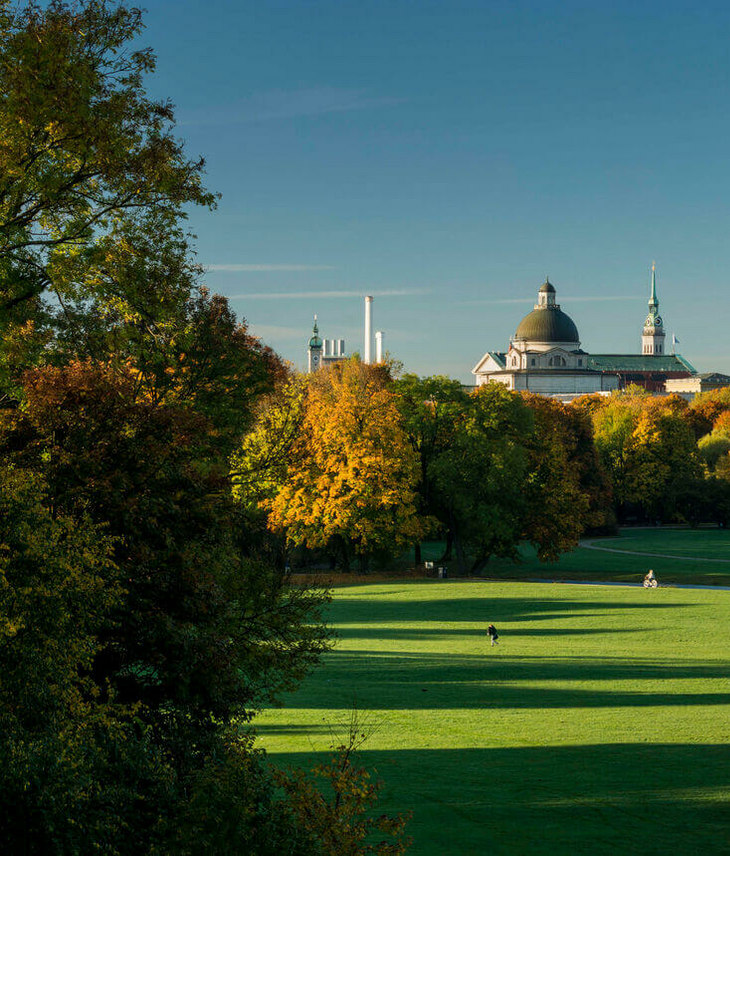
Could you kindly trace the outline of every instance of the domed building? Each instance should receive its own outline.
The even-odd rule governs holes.
[[[537,392],[568,400],[581,394],[612,391],[635,382],[653,391],[664,391],[668,379],[686,378],[696,373],[695,368],[679,355],[664,353],[664,330],[662,320],[658,313],[655,272],[652,267],[651,296],[649,300],[649,314],[642,330],[642,354],[590,354],[582,348],[578,329],[575,323],[556,302],[556,290],[548,279],[539,289],[537,305],[519,323],[506,351],[487,351],[473,370],[477,387],[492,380],[505,384],[510,389]]]
[[[591,369],[588,364],[588,354],[582,349],[578,329],[575,323],[556,302],[556,290],[547,279],[538,291],[538,300],[532,311],[522,319],[510,341],[507,352],[488,351],[473,370],[477,386],[493,380],[506,384],[510,389],[531,391],[554,395],[572,395],[614,390],[619,386],[618,375]]]

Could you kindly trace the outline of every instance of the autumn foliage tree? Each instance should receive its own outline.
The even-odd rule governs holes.
[[[692,426],[682,398],[650,395],[637,388],[630,388],[603,399],[593,412],[596,446],[612,483],[617,513],[621,518],[636,510],[648,519],[670,521],[685,517],[696,497],[703,472]]]
[[[270,528],[285,533],[289,544],[320,548],[335,543],[348,567],[352,552],[364,562],[372,551],[389,550],[413,542],[422,535],[423,523],[417,512],[417,462],[402,425],[402,420],[388,386],[387,371],[351,359],[319,372],[310,378],[301,426],[292,445],[286,476],[268,503]]]
[[[242,512],[251,522],[250,528],[255,529],[278,562],[283,563],[286,540],[282,534],[276,535],[268,528],[268,508],[287,478],[288,472],[295,462],[295,453],[306,410],[307,379],[304,375],[286,374],[277,379],[275,386],[257,403],[253,424],[231,457],[231,477],[233,484],[233,495]]]
[[[534,546],[540,559],[554,561],[564,552],[575,548],[581,535],[590,527],[595,528],[611,524],[610,488],[594,444],[592,422],[584,410],[571,404],[566,404],[544,396],[523,391],[522,399],[534,415],[533,432],[526,438],[529,460],[522,537]]]
[[[141,26],[141,12],[97,0],[0,5],[0,602],[0,849],[3,853],[250,854],[324,853],[319,819],[303,819],[295,780],[286,788],[276,778],[249,725],[253,712],[299,682],[328,644],[324,590],[291,584],[260,548],[261,519],[241,511],[233,497],[229,458],[252,423],[256,406],[286,375],[281,361],[236,320],[226,301],[201,288],[184,224],[187,205],[213,205],[201,182],[202,161],[190,162],[174,135],[172,107],[149,98],[142,82],[155,63],[151,52],[132,47]]]
[[[730,411],[730,388],[726,387],[696,394],[690,403],[687,412],[687,417],[694,430],[697,440],[713,431],[719,417]]]

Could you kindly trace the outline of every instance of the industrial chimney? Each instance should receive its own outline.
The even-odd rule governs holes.
[[[364,353],[364,363],[371,364],[371,350],[372,328],[372,309],[373,297],[368,295],[365,298],[365,330]]]
[[[384,331],[379,331],[375,333],[376,353],[376,363],[381,364],[383,361],[383,349]]]

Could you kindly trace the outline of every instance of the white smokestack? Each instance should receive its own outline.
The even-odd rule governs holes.
[[[376,353],[376,363],[381,364],[383,361],[383,346],[384,332],[379,331],[375,333]]]
[[[371,349],[372,327],[372,309],[373,297],[369,295],[365,297],[365,331],[364,354],[364,363],[371,364]]]

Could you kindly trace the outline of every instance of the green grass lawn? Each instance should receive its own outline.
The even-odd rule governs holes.
[[[354,704],[370,735],[361,755],[385,783],[382,805],[385,811],[412,810],[413,854],[726,854],[730,844],[730,592],[596,587],[476,581],[409,581],[337,588],[330,616],[339,637],[337,647],[282,708],[264,712],[256,721],[262,742],[279,761],[300,765],[320,758],[348,722]],[[483,631],[492,619],[502,634],[499,646],[491,649]]]
[[[502,580],[516,579],[599,580],[639,583],[650,568],[654,568],[662,582],[719,585],[730,585],[730,530],[713,528],[692,530],[654,529],[624,529],[618,537],[589,539],[595,546],[629,551],[638,555],[627,555],[580,547],[562,556],[557,563],[540,563],[531,547],[525,546],[521,548],[522,563],[491,559],[482,576]],[[444,543],[425,543],[423,559],[437,559],[444,549]],[[665,554],[684,558],[673,559],[663,558]]]

